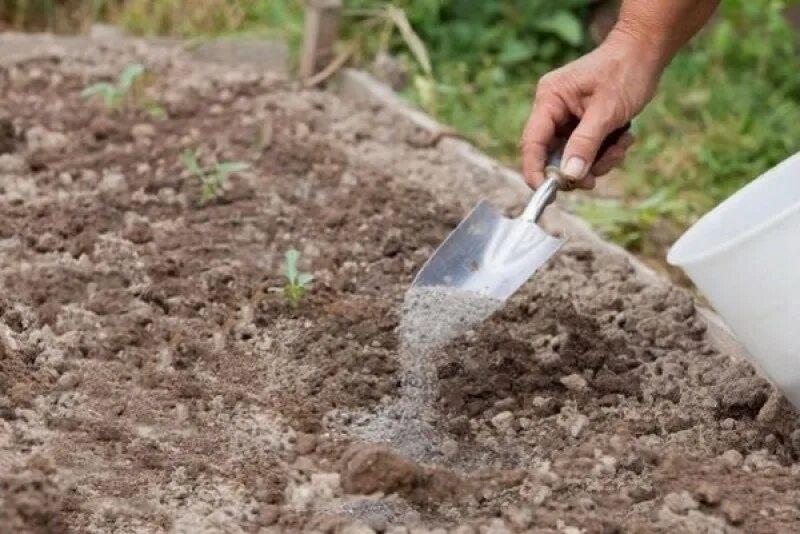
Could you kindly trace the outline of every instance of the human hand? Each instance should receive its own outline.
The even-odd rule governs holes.
[[[607,40],[595,50],[573,62],[544,76],[538,84],[532,111],[521,140],[521,152],[523,173],[528,184],[536,189],[544,179],[544,168],[549,153],[558,143],[559,139],[568,138],[564,151],[561,170],[568,177],[574,180],[576,188],[591,189],[595,184],[595,177],[605,174],[621,162],[635,138],[629,133],[625,134],[595,162],[599,148],[608,134],[630,121],[652,98],[665,64],[632,36],[619,32],[611,34]]]

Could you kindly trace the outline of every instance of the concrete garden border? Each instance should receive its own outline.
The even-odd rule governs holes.
[[[447,128],[422,111],[411,106],[390,88],[364,71],[346,68],[339,74],[335,90],[344,98],[352,101],[365,102],[384,107],[424,130],[434,134]],[[643,280],[650,284],[672,284],[669,280],[659,274],[623,248],[606,241],[595,232],[586,221],[554,205],[547,209],[545,226],[590,243],[604,252],[625,257]],[[503,165],[464,140],[446,136],[437,144],[438,149],[457,156],[480,171],[487,181],[481,187],[487,189],[505,188],[524,198],[531,192],[519,173]],[[709,338],[718,349],[736,358],[756,364],[719,315],[705,307],[698,305],[697,310],[707,326]],[[460,177],[450,177],[456,181]]]

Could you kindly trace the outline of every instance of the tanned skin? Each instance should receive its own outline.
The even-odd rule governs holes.
[[[595,163],[595,158],[604,138],[639,114],[655,94],[661,75],[674,56],[707,22],[719,4],[719,0],[623,0],[617,23],[601,45],[586,55],[542,77],[538,84],[532,110],[520,143],[523,173],[528,184],[534,188],[542,184],[547,156],[568,123],[579,118],[579,123],[569,136],[564,152],[561,170],[582,189],[594,188],[596,177],[605,174],[621,162],[635,139],[628,132]]]

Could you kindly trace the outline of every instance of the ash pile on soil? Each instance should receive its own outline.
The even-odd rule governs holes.
[[[354,435],[369,442],[386,446],[413,460],[421,462],[431,462],[439,460],[441,447],[443,441],[442,434],[428,421],[433,419],[433,414],[430,410],[423,409],[415,399],[403,396],[392,404],[374,413],[357,414],[349,426]]]
[[[401,341],[401,361],[404,373],[404,387],[408,396],[414,396],[425,402],[435,396],[436,376],[436,365],[432,355],[433,351],[465,333],[488,317],[503,305],[503,301],[488,297],[477,293],[444,286],[414,287],[407,293],[401,313],[401,321],[398,331]]]
[[[415,287],[407,292],[401,311],[400,325],[398,329],[401,344],[399,354],[402,376],[400,396],[394,403],[373,416],[368,416],[360,421],[357,431],[360,436],[371,441],[384,444],[417,461],[424,462],[440,461],[447,440],[441,429],[435,423],[442,420],[435,407],[438,394],[438,385],[436,349],[465,334],[500,308],[503,301],[473,292],[442,286]]]

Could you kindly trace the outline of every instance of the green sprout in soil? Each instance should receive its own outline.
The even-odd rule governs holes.
[[[132,64],[125,67],[120,74],[116,83],[102,82],[91,85],[84,89],[81,94],[84,99],[99,98],[108,110],[115,111],[122,107],[126,102],[142,109],[157,121],[166,119],[166,112],[158,103],[146,95],[147,82],[145,78],[147,71],[146,66],[139,64]]]
[[[134,88],[140,78],[144,75],[146,70],[144,66],[140,64],[132,64],[125,67],[121,73],[116,83],[102,82],[91,85],[82,91],[81,96],[86,99],[97,97],[101,98],[107,108],[113,110],[118,108],[123,102],[126,97]]]
[[[225,182],[230,175],[234,173],[248,170],[249,166],[246,162],[231,161],[215,163],[213,167],[207,168],[202,167],[194,151],[188,150],[183,154],[181,159],[184,166],[189,172],[199,180],[202,190],[200,204],[204,205],[209,202],[220,198],[223,194],[223,190]]]
[[[298,268],[298,263],[300,256],[300,252],[293,249],[286,252],[285,256],[284,275],[287,279],[287,283],[284,288],[285,296],[292,307],[297,308],[310,286],[314,278],[311,273],[304,272],[300,272]]]

